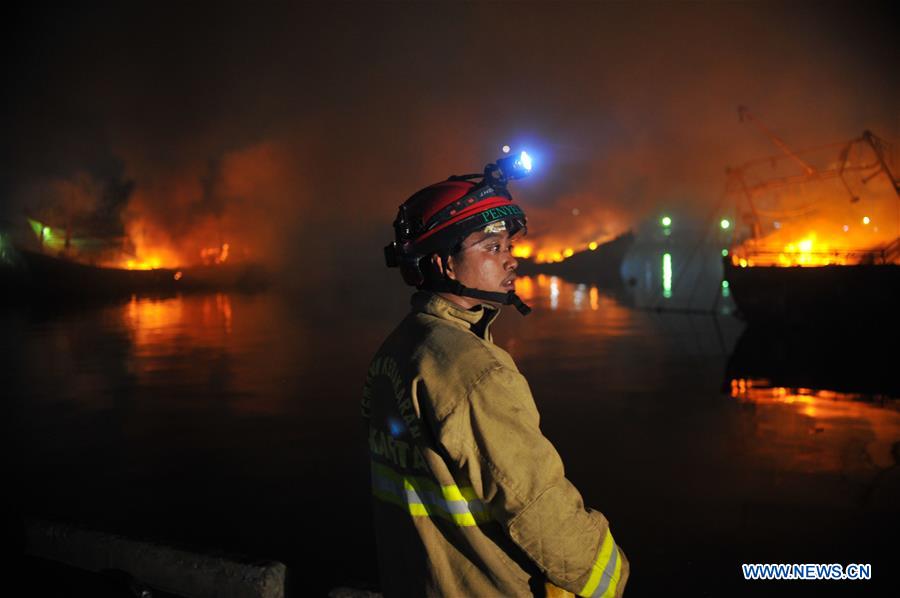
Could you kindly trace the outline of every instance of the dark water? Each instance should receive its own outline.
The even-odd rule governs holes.
[[[19,308],[0,312],[2,385],[9,423],[12,516],[51,518],[205,550],[281,560],[289,565],[299,595],[324,595],[330,586],[376,584],[369,507],[367,462],[357,404],[369,357],[406,309],[404,291],[386,286],[349,301],[343,296],[312,302],[278,293],[198,295],[130,300],[71,309]],[[896,587],[900,470],[897,463],[900,417],[897,395],[865,383],[879,373],[846,371],[840,391],[817,385],[813,370],[803,383],[780,384],[778,377],[791,372],[790,362],[754,358],[780,354],[754,336],[748,349],[745,326],[733,317],[654,312],[639,308],[655,286],[607,290],[544,277],[521,280],[519,290],[536,309],[528,319],[508,310],[496,325],[495,340],[510,351],[532,386],[546,434],[556,445],[587,504],[605,512],[633,566],[629,596],[803,593],[871,594]],[[740,562],[873,563],[872,582],[743,582]]]

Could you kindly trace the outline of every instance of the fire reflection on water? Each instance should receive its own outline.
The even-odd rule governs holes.
[[[569,311],[589,313],[596,312],[589,316],[588,325],[603,323],[605,336],[616,336],[627,328],[627,323],[632,319],[632,312],[619,301],[611,295],[609,289],[601,289],[595,284],[573,283],[559,277],[539,274],[535,276],[519,276],[515,282],[515,290],[522,300],[531,305],[550,311]]]
[[[270,355],[259,356],[257,346],[246,344],[254,339],[247,335],[247,330],[266,330],[270,327],[265,310],[245,301],[239,301],[241,319],[238,323],[232,297],[224,292],[209,295],[179,296],[164,298],[144,298],[133,296],[121,312],[121,327],[132,343],[127,369],[136,377],[138,385],[152,387],[162,375],[170,382],[196,389],[195,396],[211,396],[227,402],[231,409],[244,412],[276,412],[283,409],[284,393],[273,380],[278,377],[261,375],[265,370],[281,366]],[[221,392],[212,392],[210,386],[225,385]]]
[[[135,347],[139,352],[157,344],[173,340],[173,336],[179,330],[184,319],[184,303],[181,297],[165,299],[145,298],[139,298],[133,295],[125,310],[125,323],[132,336]]]
[[[219,293],[201,298],[199,326],[193,317],[196,304],[186,302],[181,296],[169,298],[139,298],[133,295],[124,312],[127,328],[131,331],[135,346],[140,351],[159,344],[175,341],[176,337],[192,334],[210,340],[222,334],[228,335],[232,334],[232,311],[231,298],[226,294]]]
[[[145,479],[150,498],[184,495],[187,507],[176,509],[190,526],[200,501],[222,498],[222,508],[246,516],[236,521],[269,542],[279,531],[253,514],[303,503],[305,488],[284,479],[326,475],[324,484],[342,488],[357,456],[348,442],[330,443],[329,438],[352,438],[358,431],[358,394],[371,352],[396,322],[380,313],[391,295],[377,296],[349,322],[334,322],[332,308],[300,306],[292,299],[236,294],[187,294],[164,299],[132,298],[130,302],[51,321],[49,332],[33,331],[25,339],[31,354],[11,392],[29,407],[32,396],[74,403],[49,410],[46,404],[21,410],[22,438],[29,443],[29,472],[34,496],[51,500],[61,463],[72,454],[72,471],[87,478],[102,477],[130,489],[136,472]],[[856,504],[863,489],[874,488],[870,504],[881,505],[896,497],[875,473],[890,465],[889,444],[900,436],[897,411],[828,392],[764,388],[750,375],[734,375],[724,397],[720,393],[727,344],[720,348],[709,319],[631,309],[621,291],[556,279],[556,310],[551,310],[551,276],[519,277],[515,288],[536,310],[524,320],[510,309],[497,323],[498,344],[511,353],[532,385],[551,439],[558,439],[591,496],[603,496],[610,476],[595,476],[597,455],[591,434],[608,423],[628,459],[611,459],[612,478],[636,480],[634,520],[644,516],[640,496],[657,496],[676,505],[683,500],[702,509],[713,500],[720,513],[748,513],[749,526],[803,510]],[[69,487],[72,503],[113,511],[133,509],[128,502],[101,493],[87,500]],[[740,530],[717,516],[698,518],[698,537],[730,537]],[[829,510],[847,530],[857,511]],[[246,498],[234,498],[232,480],[247,488]],[[72,425],[73,412],[90,426]],[[662,530],[676,537],[678,523]],[[58,339],[82,343],[57,346]],[[730,317],[720,322],[727,332]]]
[[[772,387],[766,380],[734,378],[730,382],[730,396],[741,402],[765,409],[759,412],[757,435],[757,450],[777,460],[782,468],[804,472],[845,472],[852,470],[886,469],[895,465],[891,447],[900,440],[900,402],[885,397],[867,397],[859,394],[801,388]],[[854,450],[848,440],[851,436],[861,440],[858,450]],[[783,450],[787,446],[798,450]]]
[[[517,278],[515,282],[515,290],[518,295],[523,301],[528,302],[534,298],[534,280],[530,277],[526,276]]]
[[[556,276],[549,276],[539,273],[536,277],[522,276],[516,279],[515,286],[516,292],[523,301],[528,302],[541,301],[549,298],[549,308],[554,311],[561,308],[571,308],[578,311],[588,308],[593,311],[599,310],[603,301],[608,304],[615,304],[607,297],[602,298],[597,285],[576,284],[566,283]]]

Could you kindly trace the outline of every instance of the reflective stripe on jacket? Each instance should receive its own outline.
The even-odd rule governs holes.
[[[489,327],[499,310],[483,305],[467,311],[434,294],[419,292],[412,297],[413,310],[381,346],[370,366],[361,404],[369,425],[374,518],[382,586],[385,596],[529,596],[542,591],[544,576],[559,587],[582,596],[621,597],[629,572],[628,561],[614,540],[604,515],[584,507],[580,492],[566,479],[559,454],[539,429],[539,416],[528,385],[509,354],[492,343]]]

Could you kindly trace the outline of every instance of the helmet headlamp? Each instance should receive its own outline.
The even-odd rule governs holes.
[[[500,185],[505,185],[508,181],[523,178],[529,175],[532,171],[533,161],[529,154],[524,151],[498,159],[495,163],[486,165],[484,172],[484,180]]]

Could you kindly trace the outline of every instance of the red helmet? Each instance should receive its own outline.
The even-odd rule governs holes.
[[[493,226],[501,230],[508,230],[510,235],[526,228],[526,217],[524,211],[514,203],[509,193],[503,185],[478,184],[460,177],[452,177],[447,180],[421,189],[400,206],[397,218],[394,223],[396,241],[385,248],[388,266],[400,266],[405,283],[419,287],[424,281],[424,276],[419,266],[421,259],[435,253],[449,253],[470,233]]]
[[[510,236],[527,227],[525,212],[514,202],[506,187],[507,178],[500,167],[503,161],[487,166],[483,175],[452,176],[447,180],[421,189],[400,206],[394,225],[396,240],[384,248],[388,267],[400,267],[403,278],[407,284],[421,288],[427,283],[433,291],[444,291],[514,305],[523,313],[530,311],[513,292],[495,293],[464,287],[457,281],[427,282],[421,267],[422,260],[435,253],[450,255],[466,236],[478,230],[508,231]],[[480,182],[472,182],[476,178],[481,178]]]

